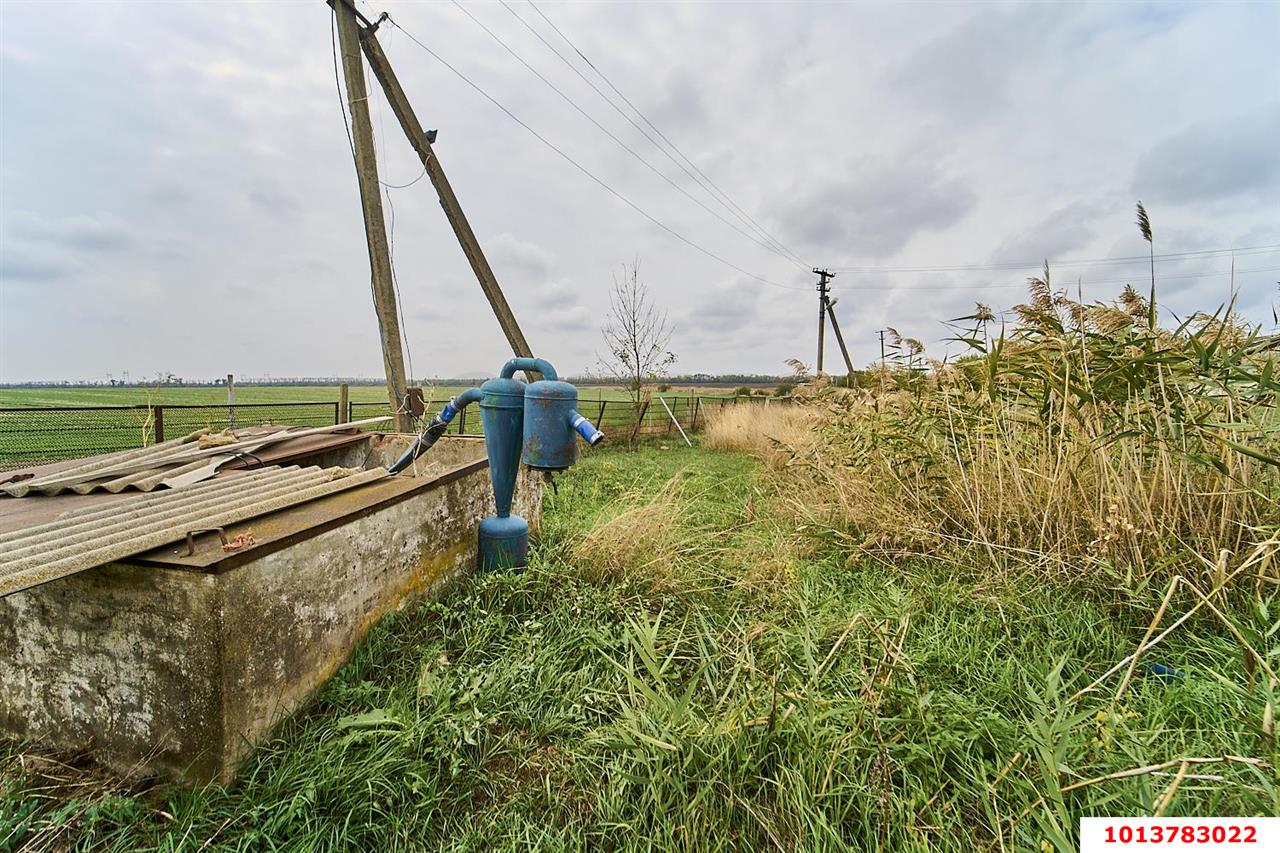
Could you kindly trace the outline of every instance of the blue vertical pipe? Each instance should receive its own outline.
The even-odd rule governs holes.
[[[504,376],[484,382],[480,389],[480,406],[497,514],[500,518],[509,515],[512,503],[520,456],[520,441],[523,425],[525,384],[509,376]]]

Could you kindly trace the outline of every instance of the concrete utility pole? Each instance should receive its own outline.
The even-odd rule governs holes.
[[[848,352],[840,330],[834,310],[834,306],[837,300],[828,299],[826,302],[827,313],[831,322],[832,327],[837,339],[847,370],[847,384],[850,388],[854,387],[854,369]]]
[[[369,26],[359,31],[359,40],[370,66],[411,145],[417,153],[438,195],[439,201],[461,247],[515,355],[531,357],[532,351],[513,314],[490,266],[432,147],[436,131],[424,131],[376,38],[376,27]],[[338,0],[344,7],[351,0]]]
[[[351,116],[356,168],[362,205],[371,270],[373,296],[379,327],[389,401],[397,432],[412,432],[412,419],[405,406],[407,390],[401,334],[387,239],[359,38],[359,27],[355,10],[346,0],[331,2],[336,16],[343,73]]]
[[[812,272],[821,278],[815,288],[819,295],[818,332],[817,359],[815,375],[820,374],[823,369],[825,324],[828,311],[827,304],[829,289],[828,283],[835,275],[824,269],[814,268]]]
[[[884,337],[886,330],[883,329],[878,331],[880,346],[880,356],[882,371],[886,365],[885,340]]]

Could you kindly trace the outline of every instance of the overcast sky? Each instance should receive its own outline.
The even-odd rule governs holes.
[[[1280,3],[1059,4],[543,3],[537,6],[699,168],[808,267],[917,267],[1134,256],[1148,251],[1133,224],[1135,201],[1147,204],[1159,253],[1280,245]],[[173,373],[188,377],[370,375],[382,372],[357,187],[335,81],[330,10],[322,3],[4,3],[0,16],[0,381]],[[425,126],[440,129],[436,150],[534,350],[570,373],[594,367],[612,278],[636,258],[657,303],[671,313],[678,372],[784,372],[788,356],[813,363],[817,306],[811,273],[730,229],[607,138],[451,3],[360,2],[368,16],[387,9],[404,31],[385,24],[378,34]],[[394,208],[394,257],[415,376],[490,374],[511,354],[426,180],[388,192]],[[1020,300],[1027,269],[838,275],[833,284],[843,330],[859,366],[878,357],[876,330],[890,324],[944,352],[945,320],[968,313],[977,299],[1004,310]],[[468,10],[597,120],[708,207],[737,222],[529,32],[517,14],[568,56],[569,48],[526,1],[467,4]],[[1160,261],[1164,306],[1178,314],[1216,306],[1230,296],[1230,257]],[[408,38],[414,35],[582,165],[671,229],[742,269],[786,287],[762,284],[672,237],[555,154]],[[1238,256],[1236,285],[1243,314],[1270,327],[1280,273],[1280,250]],[[371,100],[382,180],[406,185],[423,172],[377,90]],[[1063,266],[1056,280],[1100,299],[1149,274],[1144,265]],[[840,361],[830,334],[827,368]]]

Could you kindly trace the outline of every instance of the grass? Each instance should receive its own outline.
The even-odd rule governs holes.
[[[1073,849],[1074,821],[1084,814],[1280,814],[1275,775],[1276,743],[1263,724],[1268,688],[1248,670],[1239,641],[1208,611],[1191,617],[1146,656],[1128,687],[1116,694],[1124,671],[1080,692],[1140,644],[1154,609],[1080,578],[990,567],[946,553],[887,561],[852,551],[830,528],[796,529],[786,471],[736,453],[651,445],[637,453],[592,453],[549,494],[527,572],[477,577],[382,623],[306,712],[285,723],[245,767],[234,788],[139,789],[72,771],[11,743],[0,770],[0,848],[107,850],[932,850]],[[1229,611],[1246,637],[1277,632],[1275,595]],[[1177,671],[1166,680],[1148,662]]]

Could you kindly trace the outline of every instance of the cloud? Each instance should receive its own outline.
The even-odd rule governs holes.
[[[1050,256],[1140,255],[1147,249],[1132,226],[1133,202],[1142,197],[1156,218],[1158,252],[1280,243],[1276,158],[1269,158],[1280,79],[1271,56],[1280,7],[1253,4],[1077,5],[889,4],[568,4],[546,12],[661,131],[746,212],[809,262],[803,271],[716,220],[625,154],[449,5],[385,1],[397,20],[585,168],[679,234],[743,270],[802,289],[781,291],[747,279],[650,222],[546,147],[391,27],[379,31],[405,90],[428,125],[444,128],[437,150],[530,343],[567,374],[590,365],[618,265],[639,258],[654,302],[679,324],[672,346],[689,372],[779,371],[788,355],[813,360],[816,314],[808,266],[937,266]],[[5,15],[0,34],[0,146],[0,275],[0,381],[129,370],[136,375],[381,375],[361,210],[330,52],[331,18],[323,4],[265,4],[247,19],[234,4],[135,4],[43,4],[40,15]],[[511,352],[427,181],[395,192],[395,268],[418,373],[494,370]],[[860,276],[843,273],[835,281],[842,330],[858,365],[878,358],[876,330],[890,324],[932,343],[950,333],[940,322],[968,312],[977,298],[1001,310],[1024,297],[1017,273]],[[475,12],[604,124],[676,181],[737,222],[498,6]],[[381,175],[399,184],[422,170],[375,86],[370,97]],[[1226,291],[1221,276],[1168,290],[1168,308],[1187,314]],[[1241,304],[1269,323],[1275,273],[1241,279]],[[202,328],[224,330],[196,348],[178,340],[196,303]],[[1256,256],[1247,267],[1275,267],[1280,256]],[[66,343],[54,350],[29,345],[54,336]],[[1114,279],[1125,272],[1105,266],[1094,275]],[[74,283],[76,312],[62,311]],[[948,291],[909,289],[952,281]],[[1200,268],[1168,263],[1167,275]],[[828,363],[840,361],[830,334]]]
[[[759,317],[759,305],[760,289],[758,284],[747,278],[740,278],[718,284],[710,291],[700,296],[685,316],[682,325],[686,330],[723,335],[737,331],[753,323]]]
[[[687,133],[704,128],[709,122],[709,112],[702,87],[687,73],[676,71],[668,76],[661,89],[662,98],[653,109],[647,112],[658,127],[674,127],[682,129]]]
[[[1032,4],[1011,9],[982,7],[981,11],[920,46],[887,73],[883,81],[885,90],[943,113],[962,115],[968,120],[990,115],[1011,104],[1011,90],[1018,80],[1020,67],[1028,56],[1041,57],[1046,48],[1045,42],[1060,30],[1065,13],[1059,9]]]
[[[540,325],[553,330],[563,332],[588,332],[595,331],[598,326],[598,318],[586,306],[576,305],[567,305],[540,313],[539,318]]]
[[[0,281],[8,281],[20,283],[37,283],[53,281],[67,277],[71,271],[69,266],[59,261],[29,257],[21,253],[16,253],[6,248],[0,254]]]
[[[250,190],[247,197],[251,204],[267,216],[288,221],[296,220],[303,212],[304,208],[297,196],[290,192],[279,187],[260,184]]]
[[[533,290],[531,302],[540,308],[551,308],[576,303],[580,295],[579,291],[568,280],[563,279],[555,281],[548,282]]]
[[[1077,201],[1057,209],[1022,232],[1004,241],[992,257],[997,261],[1037,261],[1041,259],[1058,260],[1089,245],[1097,236],[1097,224],[1102,206],[1094,201]]]
[[[848,162],[840,175],[830,177],[806,192],[797,193],[786,206],[782,217],[788,233],[786,239],[800,243],[812,253],[825,252],[827,256],[881,258],[895,254],[920,233],[945,229],[960,222],[976,205],[977,196],[963,179],[946,174],[934,158],[923,153],[895,160],[883,158],[862,158]]]
[[[528,300],[533,307],[529,321],[537,326],[559,332],[593,332],[599,329],[600,319],[591,309],[581,303],[581,292],[572,282],[562,279],[544,284],[534,289]]]
[[[1220,201],[1246,195],[1262,198],[1280,193],[1280,157],[1276,154],[1280,139],[1280,103],[1272,103],[1259,110],[1229,119],[1208,119],[1197,122],[1159,143],[1137,163],[1133,185],[1135,193],[1149,201],[1172,203],[1199,203]]]
[[[9,227],[9,234],[31,243],[47,244],[67,249],[95,252],[114,252],[130,247],[134,242],[133,236],[127,228],[110,216],[76,215],[52,219],[36,213],[22,212],[14,216]]]
[[[500,233],[486,240],[484,247],[486,256],[501,279],[512,277],[518,277],[529,282],[540,283],[549,276],[555,263],[555,255],[534,243],[520,239],[509,233]]]

